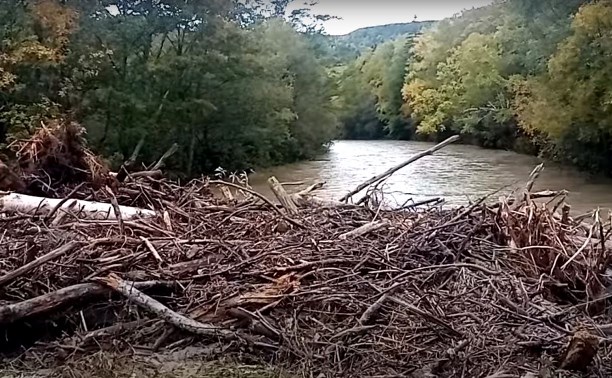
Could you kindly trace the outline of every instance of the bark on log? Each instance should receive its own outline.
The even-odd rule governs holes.
[[[379,175],[375,176],[361,184],[355,189],[340,199],[341,202],[345,202],[354,195],[360,192],[365,189],[371,185],[387,178],[397,171],[418,160],[422,158],[433,154],[443,148],[459,140],[459,136],[454,136],[449,138],[437,145],[427,150],[412,156],[409,159]]]
[[[6,211],[30,214],[38,214],[45,215],[57,208],[67,211],[74,209],[73,211],[85,218],[94,219],[106,219],[117,220],[112,204],[79,200],[74,200],[64,201],[60,199],[37,197],[14,193],[0,192],[0,211]],[[156,212],[151,210],[125,206],[119,206],[120,213],[123,220],[138,218],[148,218],[156,216]]]
[[[11,272],[0,277],[0,286],[1,286],[29,272],[54,259],[58,258],[63,255],[70,252],[79,246],[81,243],[73,241],[58,248],[35,260],[29,263],[18,268]]]
[[[586,331],[578,331],[572,338],[561,359],[560,360],[560,366],[562,369],[578,371],[584,371],[592,362],[598,350],[599,342],[598,337],[593,335]]]
[[[319,198],[308,196],[300,196],[297,194],[293,194],[292,197],[293,201],[300,207],[309,207],[309,206],[325,208],[355,208],[358,206],[350,204],[347,204],[343,202],[339,202],[324,200]]]
[[[75,285],[17,303],[0,306],[0,324],[9,324],[18,320],[33,316],[51,312],[56,309],[72,303],[79,300],[89,299],[92,297],[103,295],[111,292],[107,287],[96,283],[87,283]],[[149,289],[158,286],[166,286],[173,285],[173,283],[156,281],[146,281],[148,282],[129,283],[140,290]]]
[[[163,178],[163,172],[160,170],[151,170],[149,171],[142,171],[131,173],[130,176],[132,178],[151,177],[150,178],[160,179]]]
[[[151,171],[155,171],[160,169],[164,164],[165,160],[172,156],[172,155],[178,151],[178,144],[174,143],[162,156],[158,161],[151,169]]]
[[[237,339],[237,334],[228,330],[216,327],[210,324],[205,324],[197,321],[175,312],[154,299],[146,295],[127,282],[114,275],[112,275],[104,279],[100,279],[99,282],[105,285],[123,295],[132,302],[156,315],[167,322],[185,331],[198,335],[212,337],[220,337],[226,339]]]
[[[231,191],[228,187],[224,186],[222,186],[220,187],[222,194],[227,201],[232,202],[235,200],[235,199]]]
[[[296,204],[290,195],[286,192],[284,188],[277,179],[277,178],[273,176],[268,179],[268,183],[272,191],[283,207],[289,214],[298,214],[298,209]]]
[[[388,222],[384,221],[380,222],[371,222],[349,232],[340,235],[339,240],[345,240],[354,237],[358,237],[377,230],[382,228],[388,225]]]

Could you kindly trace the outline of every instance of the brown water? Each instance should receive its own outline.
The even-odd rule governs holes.
[[[389,179],[384,188],[387,203],[397,206],[411,200],[418,201],[439,197],[444,198],[448,205],[464,205],[483,196],[502,189],[502,193],[508,193],[512,188],[525,181],[534,167],[541,162],[537,158],[506,151],[490,150],[464,145],[451,145],[432,156],[428,156],[397,172]],[[304,182],[304,185],[287,187],[296,190],[318,181],[326,181],[325,187],[317,195],[329,199],[338,199],[364,181],[405,160],[412,155],[430,148],[433,144],[418,142],[394,141],[338,141],[332,147],[329,153],[317,160],[287,165],[257,172],[250,179],[250,183],[256,190],[271,196],[265,180],[273,174],[282,182]],[[548,163],[536,184],[535,190],[568,190],[570,203],[574,212],[586,212],[598,207],[612,209],[612,180],[596,178],[569,168],[564,168]],[[496,199],[502,194],[495,194],[492,199]]]

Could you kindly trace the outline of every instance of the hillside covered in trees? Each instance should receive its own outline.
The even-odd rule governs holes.
[[[545,0],[536,2],[525,0],[506,0],[483,8],[467,11],[461,15],[438,23],[417,38],[402,38],[387,42],[364,54],[347,66],[340,75],[338,103],[344,138],[367,139],[373,138],[438,139],[460,133],[465,141],[491,148],[513,149],[522,152],[535,153],[588,170],[612,174],[612,2],[608,0],[593,1],[577,0]]]
[[[322,36],[321,38],[325,39],[328,47],[328,54],[334,58],[336,63],[347,63],[358,58],[362,53],[374,48],[379,45],[403,37],[413,37],[434,24],[434,21],[424,21],[416,22],[390,24],[361,28],[345,35],[338,35]]]

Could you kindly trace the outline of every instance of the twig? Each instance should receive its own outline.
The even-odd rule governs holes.
[[[571,264],[577,257],[579,255],[584,251],[591,242],[591,240],[596,223],[594,223],[591,227],[589,231],[589,233],[582,246],[569,258],[567,262],[562,265],[560,269],[565,270],[569,264]]]
[[[140,238],[144,243],[153,255],[155,258],[160,264],[164,262],[164,261],[157,250],[156,249],[150,241],[146,238],[141,236]]]
[[[462,336],[462,333],[456,330],[451,326],[439,318],[424,311],[416,307],[397,297],[390,295],[388,299],[403,307],[405,309],[410,312],[420,316],[430,321],[443,327],[456,336]]]
[[[68,201],[70,200],[72,196],[80,190],[85,184],[85,182],[83,182],[78,185],[65,197],[57,204],[53,207],[53,208],[45,218],[47,220],[52,219],[55,214],[58,210],[60,208]]]
[[[379,299],[366,309],[362,315],[358,320],[361,325],[365,325],[369,322],[371,318],[382,306],[389,298],[391,294],[392,293],[387,293],[382,295]]]
[[[111,196],[110,200],[118,223],[120,228],[121,234],[125,234],[125,229],[122,214],[117,200],[114,193],[112,191],[107,185],[105,189],[110,196]]]

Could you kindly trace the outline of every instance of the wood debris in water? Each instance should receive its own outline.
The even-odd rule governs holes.
[[[489,376],[501,370],[516,377],[538,372],[542,356],[557,358],[559,367],[575,368],[567,356],[577,330],[585,327],[602,346],[579,356],[590,375],[605,376],[612,374],[609,338],[595,324],[611,324],[604,272],[610,256],[606,245],[610,227],[605,222],[591,227],[559,218],[544,206],[525,200],[521,205],[501,203],[464,209],[419,208],[401,211],[375,211],[359,206],[303,205],[295,215],[255,198],[225,203],[211,196],[205,179],[182,186],[148,176],[123,184],[114,195],[119,205],[155,209],[158,218],[123,220],[123,232],[118,220],[90,220],[67,215],[58,223],[45,217],[3,212],[0,248],[2,280],[0,314],[3,356],[25,362],[58,363],[58,355],[81,355],[108,348],[125,352],[141,348],[171,349],[193,344],[223,344],[222,354],[260,359],[317,376],[472,376]],[[76,192],[73,197],[111,203],[109,191],[86,189]],[[381,225],[365,232],[354,232],[372,224]]]
[[[466,377],[536,376],[544,370],[568,369],[564,376],[612,376],[610,292],[610,222],[595,214],[592,224],[570,219],[560,198],[557,207],[534,202],[528,191],[494,204],[479,202],[467,208],[447,209],[422,205],[396,211],[325,201],[310,197],[316,186],[295,196],[286,193],[272,180],[287,207],[278,206],[251,189],[220,181],[195,180],[183,187],[154,175],[142,175],[123,182],[112,190],[87,185],[61,188],[70,198],[152,210],[156,216],[145,218],[89,219],[67,211],[41,215],[4,210],[0,214],[0,352],[7,363],[46,367],[103,350],[125,353],[170,352],[190,345],[214,349],[213,355],[274,364],[281,368],[315,377],[361,376]],[[223,185],[243,195],[222,201],[212,196],[211,185]]]

